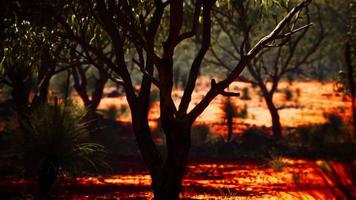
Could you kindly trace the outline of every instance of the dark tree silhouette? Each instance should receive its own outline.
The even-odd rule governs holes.
[[[349,32],[345,43],[345,61],[347,72],[347,79],[348,81],[352,104],[352,108],[353,128],[353,139],[356,139],[356,91],[355,87],[356,85],[355,80],[356,72],[355,67],[356,69],[356,46],[355,48],[356,42],[356,27],[355,23],[356,21],[355,14],[356,2],[352,1],[350,4],[351,15],[348,30],[349,28]]]

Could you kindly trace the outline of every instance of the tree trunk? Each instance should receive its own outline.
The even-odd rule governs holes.
[[[228,115],[227,120],[228,135],[227,142],[231,142],[232,137],[233,133],[233,117],[232,115]]]
[[[85,106],[86,110],[86,113],[83,118],[87,126],[87,128],[91,136],[94,136],[95,139],[95,136],[100,136],[100,134],[102,130],[100,126],[100,113],[99,115],[96,111],[96,108],[94,109],[93,110],[91,106]]]
[[[174,200],[179,199],[179,195],[181,191],[182,182],[187,163],[190,146],[190,135],[191,125],[176,123],[177,125],[167,128],[169,129],[164,130],[167,137],[167,156],[166,160],[161,169],[159,174],[152,174],[153,185],[155,186],[153,190],[155,200]]]
[[[270,95],[264,95],[265,100],[268,108],[271,115],[272,123],[272,127],[273,135],[275,138],[276,139],[280,139],[280,138],[282,135],[282,127],[280,121],[280,117],[278,111],[278,110],[274,104],[272,98],[274,98]]]
[[[40,200],[44,200],[49,199],[49,194],[52,187],[57,177],[58,173],[58,168],[57,170],[58,162],[57,164],[58,160],[55,156],[48,156],[44,161],[39,175],[38,182],[38,199]]]
[[[269,92],[265,84],[261,82],[260,81],[259,86],[263,94],[266,104],[271,116],[272,122],[272,129],[274,138],[278,140],[282,135],[282,127],[280,121],[280,117],[278,111],[278,110],[273,102],[273,93]]]
[[[29,92],[28,88],[27,88],[23,82],[20,81],[13,85],[12,92],[12,97],[16,107],[17,112],[20,113],[26,111],[28,106]]]
[[[347,39],[345,50],[345,58],[347,70],[347,73],[348,77],[347,77],[349,85],[351,95],[352,107],[353,133],[353,139],[356,139],[356,93],[355,88],[354,71],[352,63],[351,39],[349,39],[348,41]]]
[[[144,161],[148,168],[152,179],[152,188],[155,200],[172,200],[179,199],[179,193],[180,195],[182,181],[186,166],[190,147],[190,136],[191,126],[189,122],[183,123],[177,123],[177,120],[170,121],[168,126],[163,125],[163,130],[166,136],[167,155],[165,161],[163,162],[153,140],[152,139],[150,130],[147,119],[144,112],[138,112],[134,110],[133,112],[133,128],[136,138],[137,143]]]

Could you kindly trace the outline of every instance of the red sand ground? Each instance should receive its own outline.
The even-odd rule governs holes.
[[[203,163],[189,164],[188,171],[183,182],[183,190],[181,196],[184,199],[227,199],[231,200],[250,199],[282,199],[295,200],[299,199],[322,200],[345,199],[340,191],[336,186],[317,165],[322,161],[313,162],[311,161],[282,159],[286,166],[279,170],[273,169],[267,166],[263,166],[255,164],[237,163]],[[70,199],[74,200],[95,199],[152,199],[152,195],[150,191],[150,176],[145,172],[126,172],[114,176],[106,177],[90,177],[73,179],[65,178],[57,182],[53,191],[55,199]],[[18,191],[34,193],[34,182],[23,180],[17,180],[15,181],[0,181],[0,195],[6,191]],[[356,187],[352,185],[347,169],[342,164],[334,163],[334,167],[347,187],[351,191],[356,195]]]

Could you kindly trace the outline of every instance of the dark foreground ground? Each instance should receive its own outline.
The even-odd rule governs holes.
[[[340,184],[356,198],[356,189],[355,184],[351,178],[350,169],[356,166],[349,166],[341,163],[317,161],[296,160],[281,158],[277,158],[265,164],[260,164],[236,162],[223,163],[221,162],[214,162],[210,163],[204,162],[194,163],[189,165],[183,184],[182,199],[345,199]],[[53,189],[52,194],[53,199],[71,199],[75,200],[90,199],[151,199],[152,195],[150,191],[150,177],[143,169],[140,162],[135,162],[121,161],[126,167],[109,176],[97,177],[84,177],[73,179],[68,177],[64,177],[57,181]],[[34,180],[18,179],[2,179],[0,182],[0,199],[34,199],[36,192],[36,185]],[[324,169],[331,166],[337,172],[338,177],[332,177]]]

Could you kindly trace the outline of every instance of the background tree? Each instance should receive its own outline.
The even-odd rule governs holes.
[[[356,55],[356,48],[355,50],[356,42],[356,27],[355,29],[356,16],[355,18],[356,1],[351,0],[349,3],[350,12],[348,20],[346,22],[348,27],[348,31],[345,35],[344,50],[344,65],[345,70],[339,72],[339,83],[341,83],[339,89],[342,90],[351,96],[352,107],[353,129],[353,137],[355,140],[356,134],[356,83],[355,79],[356,75],[355,63]]]
[[[355,98],[356,89],[355,82],[356,78],[355,65],[355,24],[355,6],[356,2],[353,0],[345,1],[340,4],[332,0],[325,1],[325,8],[335,13],[335,15],[330,21],[332,26],[338,25],[338,29],[336,32],[337,37],[333,38],[335,40],[340,42],[333,43],[334,51],[338,56],[337,58],[333,58],[335,63],[337,63],[339,67],[339,72],[338,77],[334,77],[334,79],[337,79],[337,87],[339,91],[345,93],[351,97],[351,101],[353,132],[353,138],[355,138],[356,132],[356,107]]]
[[[282,134],[282,128],[278,111],[279,108],[274,103],[273,97],[277,90],[279,82],[289,74],[302,74],[302,68],[318,59],[314,54],[324,38],[324,29],[321,23],[320,11],[318,6],[314,5],[315,13],[313,17],[317,23],[317,28],[311,27],[317,30],[308,30],[312,20],[308,9],[298,13],[292,21],[288,23],[289,29],[294,30],[295,37],[290,37],[289,33],[284,33],[278,42],[270,44],[253,59],[247,66],[251,80],[247,80],[260,88],[270,113],[272,121],[272,128],[274,136],[278,139]],[[265,9],[252,1],[235,1],[231,3],[231,9],[217,9],[214,16],[218,25],[218,30],[221,30],[213,44],[219,49],[211,49],[211,54],[214,59],[208,59],[208,62],[217,64],[222,66],[229,71],[232,69],[233,64],[239,61],[246,51],[251,48],[251,44],[262,34],[268,33],[268,28],[277,22],[277,17],[293,8],[293,4],[291,1],[272,4],[269,8],[273,13],[266,13]],[[231,47],[227,46],[221,43],[229,43]]]
[[[1,46],[0,81],[1,84],[5,84],[12,89],[12,99],[18,111],[25,111],[30,105],[39,105],[47,102],[48,92],[50,80],[54,75],[64,70],[60,69],[60,56],[64,47],[62,41],[53,34],[57,31],[55,23],[48,23],[52,21],[38,14],[39,11],[46,9],[49,5],[54,6],[59,6],[53,1],[48,1],[44,2],[40,1],[36,3],[27,1],[15,1],[4,4],[5,8],[5,15],[1,19],[1,24],[4,28],[1,33],[3,38]],[[30,92],[34,93],[30,99]],[[56,15],[54,10],[52,14]]]
[[[36,29],[36,27],[31,26],[30,22],[26,21],[11,21],[10,24],[5,31],[8,36],[4,42],[4,55],[1,64],[1,81],[12,89],[12,98],[18,110],[24,110],[31,103],[35,104],[46,101],[48,92],[49,81],[55,72],[56,64],[53,55],[49,55],[50,52],[49,47],[50,44],[43,44],[48,41],[48,37],[50,37],[50,33],[46,30]],[[35,89],[35,94],[32,100],[29,101],[31,89]],[[54,54],[55,49],[52,49]]]

